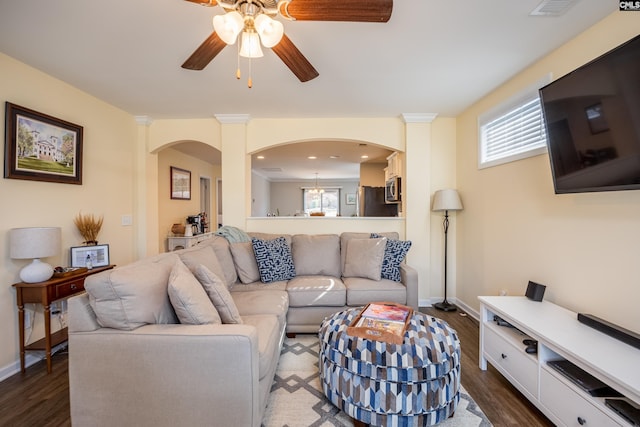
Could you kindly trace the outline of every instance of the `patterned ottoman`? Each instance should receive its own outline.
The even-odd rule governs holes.
[[[319,359],[320,375],[324,394],[335,405],[357,421],[376,426],[428,426],[438,424],[453,415],[459,401],[460,375],[460,344],[456,333],[445,321],[414,311],[403,344],[393,344],[351,336],[346,333],[347,327],[359,313],[361,309],[349,309],[324,320],[319,331],[320,354]]]

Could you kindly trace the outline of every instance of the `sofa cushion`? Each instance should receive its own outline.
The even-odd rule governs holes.
[[[287,292],[283,290],[274,290],[269,288],[261,290],[230,292],[233,298],[236,306],[245,323],[246,323],[246,316],[253,315],[261,315],[266,314],[273,315],[277,317],[282,327],[286,324],[286,317],[289,306],[289,298]]]
[[[139,261],[120,267],[89,276],[85,279],[85,289],[89,295],[90,304],[96,315],[99,324],[104,327],[126,330],[132,330],[145,324],[179,323],[168,296],[168,286],[169,276],[174,265],[180,258],[174,254],[165,255]]]
[[[286,291],[288,281],[280,281],[268,283],[264,283],[258,280],[258,281],[248,284],[237,283],[231,286],[230,291],[234,293],[237,292],[255,291],[258,290],[273,290]]]
[[[361,306],[374,301],[384,301],[393,302],[401,304],[406,304],[406,287],[401,283],[385,279],[378,281],[373,281],[370,279],[355,277],[343,279],[346,287],[346,298],[348,306]]]
[[[234,243],[230,244],[230,249],[238,276],[238,277],[242,283],[252,283],[260,280],[260,274],[254,253],[252,242],[245,242],[241,243]]]
[[[341,264],[343,271],[346,257],[346,252],[348,241],[352,239],[367,239],[371,237],[371,233],[359,232],[344,232],[340,234],[341,254]],[[385,237],[389,239],[399,239],[399,236],[397,232],[384,232],[380,233],[376,233],[381,237]]]
[[[245,317],[245,324],[250,325],[255,327],[258,335],[258,358],[259,380],[262,380],[270,371],[278,361],[280,353],[280,337],[282,329],[275,316],[271,315],[250,315]]]
[[[292,236],[291,250],[296,274],[304,276],[311,275],[321,275],[339,277],[341,276],[340,249],[340,239],[338,235],[332,234],[317,235],[301,234],[297,234]]]
[[[201,284],[182,261],[178,260],[175,264],[169,276],[168,289],[168,293],[170,300],[179,320],[183,324],[190,324],[194,325],[207,324],[217,324],[221,323],[221,318],[215,308]]]
[[[253,237],[252,240],[253,248],[260,275],[261,282],[268,283],[283,280],[288,280],[292,278],[296,275],[290,248],[284,237],[279,237],[272,240],[264,240]]]
[[[339,278],[331,276],[297,276],[288,282],[287,286],[287,290],[289,297],[289,306],[294,307],[317,306],[344,306],[346,301],[346,289],[344,283]]]
[[[178,251],[176,252],[184,264],[188,267],[191,272],[195,274],[197,266],[202,265],[206,266],[213,273],[222,278],[225,276],[222,268],[211,245],[196,245],[196,246]]]
[[[215,307],[223,323],[228,324],[239,324],[243,323],[242,319],[227,287],[220,277],[211,271],[205,265],[200,265],[196,267],[196,277],[206,292],[206,294]]]
[[[381,277],[398,282],[401,282],[400,265],[405,258],[407,253],[412,245],[412,241],[404,241],[393,239],[387,239],[382,265]],[[370,238],[376,238],[383,237],[376,233],[372,233]]]
[[[346,250],[345,267],[343,273],[343,277],[358,277],[369,278],[373,280],[381,280],[381,274],[382,264],[386,243],[386,239],[382,238],[370,239],[352,239],[348,241]]]
[[[198,245],[207,245],[212,247],[216,255],[218,261],[223,271],[223,278],[228,286],[236,282],[238,278],[235,266],[229,246],[229,243],[226,238],[219,236],[214,236],[210,239],[206,239]]]

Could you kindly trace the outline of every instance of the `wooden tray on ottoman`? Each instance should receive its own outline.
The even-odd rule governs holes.
[[[351,323],[347,329],[349,335],[372,340],[388,342],[394,344],[402,344],[404,340],[404,336],[407,329],[413,313],[413,309],[407,306],[390,302],[376,302],[367,304],[359,314]]]

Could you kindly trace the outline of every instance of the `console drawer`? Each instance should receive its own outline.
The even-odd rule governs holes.
[[[80,292],[84,290],[84,277],[74,280],[55,285],[55,299],[62,299]]]
[[[519,384],[522,391],[527,391],[531,396],[536,397],[538,388],[537,375],[538,368],[536,359],[525,352],[523,346],[518,346],[502,337],[490,327],[485,327],[484,332],[484,353],[491,363],[504,375],[509,379],[513,380]]]
[[[573,389],[557,378],[544,367],[541,369],[540,390],[540,402],[561,420],[564,425],[572,427],[589,426],[605,427],[621,425],[580,395],[578,391]]]

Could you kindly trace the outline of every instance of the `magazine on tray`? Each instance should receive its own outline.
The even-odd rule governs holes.
[[[369,303],[352,322],[347,331],[348,334],[360,337],[374,340],[385,341],[397,344],[401,344],[413,311],[410,307],[394,303],[384,302]]]

